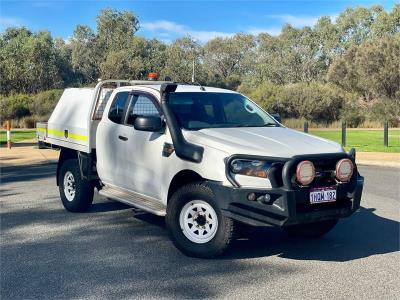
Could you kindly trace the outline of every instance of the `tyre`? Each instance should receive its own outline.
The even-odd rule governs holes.
[[[169,201],[167,208],[166,222],[169,234],[175,246],[182,252],[188,256],[204,258],[209,258],[217,256],[223,253],[227,248],[233,239],[235,228],[235,224],[233,220],[222,215],[221,211],[215,201],[214,196],[210,188],[203,183],[194,183],[183,186],[175,192]]]
[[[320,237],[324,235],[333,229],[338,222],[338,219],[332,219],[334,220],[329,220],[317,222],[302,224],[289,226],[284,228],[284,229],[289,235],[297,237],[312,238],[316,238]]]
[[[91,206],[93,199],[94,187],[92,183],[88,181],[81,178],[78,162],[76,159],[67,159],[62,165],[59,174],[59,189],[60,195],[63,205],[68,211],[75,212],[83,212],[87,210]]]

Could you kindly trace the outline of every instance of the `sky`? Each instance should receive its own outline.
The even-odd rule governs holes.
[[[301,1],[297,0],[285,1],[268,0],[248,1],[231,0],[165,1],[135,0],[131,1],[103,0],[70,1],[60,0],[0,0],[0,33],[10,26],[25,26],[34,31],[49,30],[54,37],[60,37],[68,40],[72,35],[77,24],[87,25],[94,29],[96,25],[96,17],[101,9],[109,7],[115,9],[132,11],[139,19],[141,28],[136,34],[149,38],[156,38],[165,42],[170,43],[177,38],[189,35],[200,43],[204,43],[215,37],[227,37],[239,32],[257,34],[261,32],[267,32],[273,35],[278,35],[283,25],[288,23],[296,27],[312,26],[320,16],[329,16],[333,19],[347,7],[363,6],[368,7],[379,3],[387,10],[391,10],[396,1],[377,1],[317,0]]]

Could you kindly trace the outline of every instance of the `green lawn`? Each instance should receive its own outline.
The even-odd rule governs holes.
[[[363,152],[400,152],[400,129],[389,129],[389,147],[385,147],[383,144],[383,130],[367,130],[347,129],[347,142],[346,149],[354,148],[358,151]],[[341,144],[341,130],[316,130],[310,129],[310,133],[317,136],[335,141]]]
[[[36,137],[36,131],[34,130],[21,130],[23,131],[17,130],[19,131],[11,131],[11,138],[12,142],[17,142],[32,139]],[[0,144],[5,144],[7,140],[6,131],[2,130],[0,132]]]

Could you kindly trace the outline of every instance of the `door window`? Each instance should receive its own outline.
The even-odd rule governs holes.
[[[121,93],[117,93],[110,108],[108,118],[112,121],[119,124],[123,123],[123,118],[127,101],[129,97],[130,92],[119,92]]]
[[[133,125],[135,120],[137,116],[159,116],[160,114],[158,109],[157,108],[156,104],[155,104],[150,96],[143,94],[138,94],[140,95],[135,95],[133,99],[132,98],[132,103],[129,109],[127,120],[127,124],[129,125]]]

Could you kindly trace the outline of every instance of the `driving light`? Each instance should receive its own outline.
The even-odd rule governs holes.
[[[230,168],[232,173],[237,174],[256,177],[267,178],[268,176],[268,169],[270,168],[270,164],[267,162],[258,160],[238,159],[234,159],[231,163]]]
[[[354,167],[352,162],[351,160],[346,158],[347,159],[342,159],[336,163],[336,177],[339,181],[344,182],[348,182],[352,176]]]
[[[304,186],[308,185],[314,180],[315,176],[315,168],[312,162],[310,161],[302,161],[297,165],[296,174],[296,178],[299,183]]]

